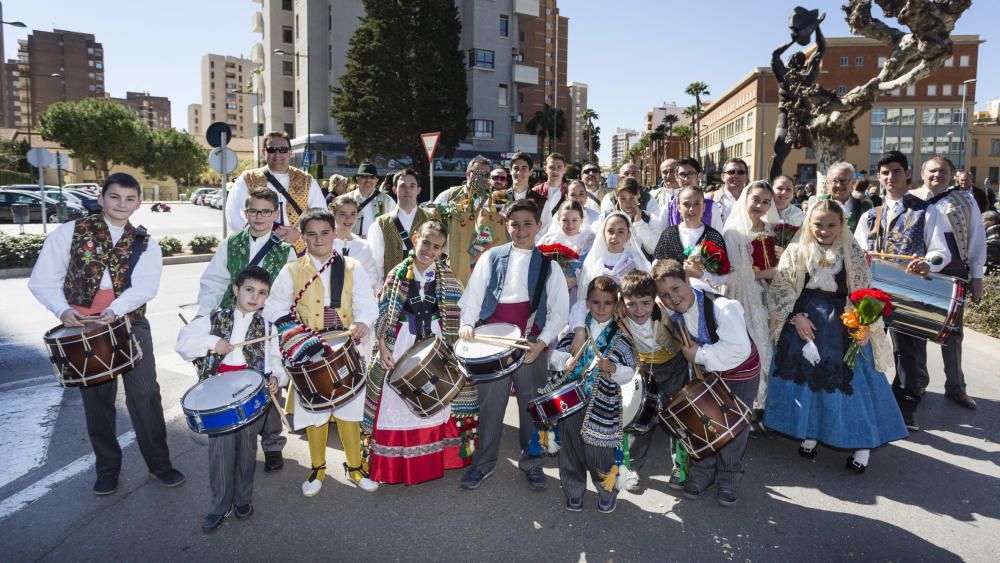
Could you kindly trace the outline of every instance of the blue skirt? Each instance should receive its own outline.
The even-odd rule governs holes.
[[[795,312],[806,312],[815,326],[815,342],[822,360],[814,367],[801,356],[804,343],[790,324],[783,328],[773,357],[764,421],[766,427],[799,439],[814,439],[833,447],[847,449],[871,449],[894,440],[905,438],[908,434],[886,376],[875,368],[871,344],[866,344],[858,353],[854,369],[850,370],[842,361],[850,340],[839,317],[846,303],[846,297],[824,292],[804,290],[795,305]]]

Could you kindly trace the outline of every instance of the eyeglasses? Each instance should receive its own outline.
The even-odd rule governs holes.
[[[582,174],[597,174],[600,172],[599,169],[592,169],[594,168],[591,169],[583,170]]]
[[[694,176],[698,175],[697,174],[696,172],[679,172],[676,174],[682,178],[688,178]]]
[[[507,181],[507,177],[498,175],[496,176],[491,176],[490,179],[501,183],[506,183]]]
[[[747,174],[747,171],[742,169],[734,169],[730,170],[724,171],[724,174],[742,176]]]
[[[263,210],[246,208],[245,211],[248,217],[256,217],[269,218],[275,213],[276,209],[269,209]]]
[[[273,154],[275,153],[284,154],[289,153],[290,147],[275,147],[269,146],[264,148],[267,154]]]
[[[849,184],[853,181],[850,179],[832,178],[828,178],[828,182],[832,184],[843,185]]]

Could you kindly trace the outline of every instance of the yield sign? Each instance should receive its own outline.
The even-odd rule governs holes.
[[[425,133],[420,135],[429,161],[433,161],[434,156],[438,142],[442,133],[439,132],[435,132],[433,133]]]

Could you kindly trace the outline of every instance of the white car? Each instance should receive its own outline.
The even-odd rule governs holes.
[[[211,188],[198,188],[190,195],[189,200],[192,204],[198,205],[202,204],[201,197],[203,195],[209,194],[209,193],[218,189]]]

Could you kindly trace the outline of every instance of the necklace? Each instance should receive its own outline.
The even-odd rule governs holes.
[[[819,245],[820,249],[822,253],[818,263],[821,268],[828,268],[832,266],[836,259],[835,251],[833,252],[832,248]]]

